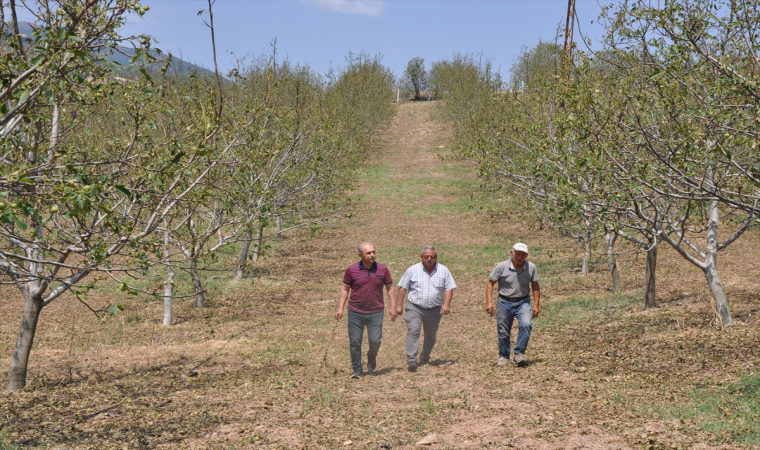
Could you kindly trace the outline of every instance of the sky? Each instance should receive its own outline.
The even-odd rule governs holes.
[[[222,73],[229,71],[238,59],[272,53],[271,43],[276,39],[278,58],[309,65],[320,74],[343,65],[349,52],[381,55],[384,63],[399,77],[409,60],[417,56],[424,58],[429,69],[431,62],[451,58],[455,53],[480,54],[491,59],[495,68],[508,78],[510,66],[523,47],[535,45],[539,40],[554,41],[559,27],[563,33],[568,0],[217,0],[213,7],[218,60]],[[208,16],[198,16],[199,11],[208,9],[207,0],[144,0],[140,3],[151,7],[143,17],[133,16],[122,34],[149,34],[159,42],[155,46],[166,52],[171,52],[187,61],[209,68],[214,68],[210,32],[203,22]],[[597,42],[604,30],[596,21],[604,0],[575,0],[581,31]]]

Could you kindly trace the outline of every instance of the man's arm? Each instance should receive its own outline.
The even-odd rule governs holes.
[[[489,279],[486,288],[486,312],[491,315],[493,315],[495,310],[493,303],[493,291],[494,285],[499,281],[496,281]]]
[[[396,300],[397,298],[397,314],[402,316],[403,312],[404,301],[406,294],[407,290],[399,286],[397,288]]]
[[[350,286],[344,283],[342,286],[340,293],[339,307],[335,315],[335,319],[339,321],[342,317],[346,301],[348,298],[351,288]]]
[[[539,316],[540,310],[540,287],[538,282],[531,282],[534,300],[534,305],[532,311],[532,317],[535,318]]]
[[[446,315],[450,313],[450,307],[451,301],[453,297],[453,289],[447,289],[444,293],[444,301],[441,308],[440,313],[442,315]]]
[[[395,321],[398,314],[396,307],[396,292],[393,288],[393,284],[391,283],[385,285],[387,291],[390,298],[391,305],[389,310],[389,314],[391,318],[391,321]]]

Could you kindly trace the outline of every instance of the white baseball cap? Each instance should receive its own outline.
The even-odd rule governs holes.
[[[516,243],[513,247],[512,251],[519,251],[523,252],[527,254],[528,252],[528,248],[526,244],[522,243]]]

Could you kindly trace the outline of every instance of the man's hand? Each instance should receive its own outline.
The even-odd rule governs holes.
[[[539,316],[540,309],[538,305],[535,305],[532,310],[532,318],[535,318]]]
[[[392,323],[397,318],[398,314],[394,308],[390,308],[389,311],[389,315],[391,319]]]
[[[446,315],[450,314],[450,307],[444,304],[444,305],[441,306],[440,315]]]
[[[497,283],[497,281],[491,280],[489,278],[486,288],[486,311],[489,315],[493,316],[495,311],[493,301],[493,291],[494,287]]]
[[[342,308],[338,310],[335,315],[335,320],[340,320],[342,318],[343,314],[343,308]]]

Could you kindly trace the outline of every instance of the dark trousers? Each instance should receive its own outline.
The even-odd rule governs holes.
[[[367,353],[367,361],[370,366],[377,366],[376,361],[377,354],[381,345],[384,311],[366,314],[348,310],[348,330],[352,367],[354,371],[362,371],[361,349],[364,329],[366,325],[369,344],[369,349]]]

